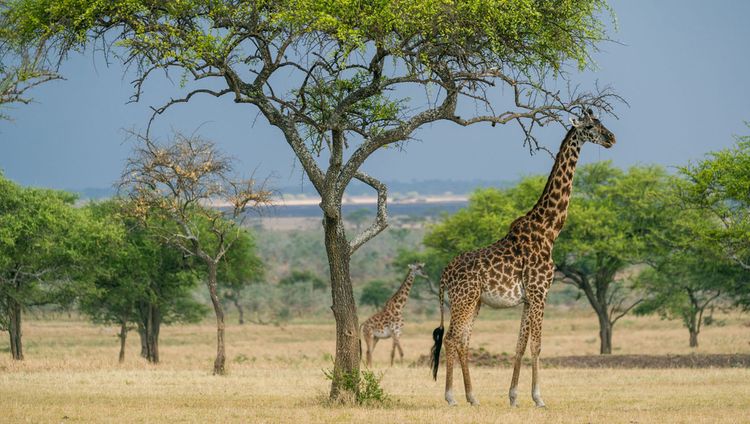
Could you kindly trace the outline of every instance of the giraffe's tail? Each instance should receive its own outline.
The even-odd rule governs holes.
[[[444,292],[442,278],[441,279],[439,290],[439,304],[441,316],[440,325],[433,332],[433,336],[434,344],[431,350],[431,366],[433,378],[435,380],[437,379],[437,375],[439,364],[441,348],[443,343],[444,327]]]

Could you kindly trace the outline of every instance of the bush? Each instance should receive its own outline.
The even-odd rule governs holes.
[[[377,406],[386,404],[390,399],[383,389],[380,384],[384,374],[382,372],[378,374],[370,370],[362,370],[358,373],[344,373],[339,377],[342,381],[341,387],[345,390],[356,394],[356,404],[366,406]],[[332,369],[323,371],[326,378],[333,381],[335,377]]]
[[[369,305],[377,308],[383,305],[388,300],[392,293],[392,288],[385,282],[381,280],[372,280],[364,288],[360,297],[360,305]]]

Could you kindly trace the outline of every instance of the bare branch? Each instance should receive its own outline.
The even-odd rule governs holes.
[[[359,247],[383,231],[387,226],[387,188],[384,184],[372,177],[361,172],[356,172],[355,178],[367,184],[376,190],[378,195],[377,202],[377,214],[374,221],[370,227],[365,230],[350,242],[350,255],[356,251]]]

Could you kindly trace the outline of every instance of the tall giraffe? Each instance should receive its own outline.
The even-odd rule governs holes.
[[[366,353],[366,360],[368,368],[372,363],[372,353],[377,343],[380,339],[384,339],[392,337],[393,343],[391,354],[391,366],[393,366],[396,348],[398,350],[402,361],[404,355],[400,343],[401,330],[404,324],[403,319],[403,309],[408,299],[409,294],[416,276],[427,278],[423,270],[425,263],[415,263],[408,266],[409,269],[405,279],[394,295],[389,299],[381,310],[362,323],[361,328],[361,333],[365,340],[367,350]]]
[[[490,246],[461,254],[452,260],[443,271],[440,284],[439,297],[441,309],[441,324],[433,331],[432,372],[436,380],[444,328],[443,304],[444,290],[448,291],[451,307],[450,325],[444,341],[446,353],[446,378],[445,399],[451,406],[456,404],[453,395],[453,365],[457,356],[461,365],[467,401],[474,405],[479,403],[473,394],[468,365],[468,350],[473,324],[482,303],[494,308],[508,308],[524,303],[509,394],[510,406],[516,406],[518,378],[529,335],[531,339],[532,371],[532,397],[537,407],[545,406],[540,394],[538,370],[543,316],[547,293],[553,279],[554,267],[552,256],[553,245],[565,222],[572,188],[573,178],[581,147],[587,141],[609,148],[615,143],[615,136],[587,109],[580,120],[571,119],[572,126],[563,141],[541,197],[529,212],[512,223],[507,235]]]

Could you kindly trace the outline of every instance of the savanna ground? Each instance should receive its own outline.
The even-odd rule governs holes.
[[[210,373],[214,350],[214,329],[209,321],[202,325],[163,327],[161,343],[161,364],[152,367],[138,357],[138,337],[131,332],[125,364],[117,364],[118,343],[114,328],[97,327],[81,321],[29,321],[25,323],[26,361],[11,362],[6,341],[0,342],[0,422],[251,422],[256,423],[421,422],[430,423],[611,422],[636,423],[653,422],[750,422],[750,368],[664,369],[592,369],[546,368],[541,372],[546,409],[536,409],[530,397],[530,368],[522,368],[519,409],[506,405],[511,368],[473,368],[474,387],[482,405],[474,408],[465,403],[450,409],[443,400],[443,367],[435,383],[426,368],[410,366],[429,350],[435,321],[408,322],[402,342],[406,355],[403,363],[389,368],[390,341],[381,341],[375,353],[375,370],[383,373],[382,384],[392,401],[383,407],[351,407],[327,406],[324,401],[329,384],[322,371],[331,367],[335,327],[329,322],[297,322],[284,326],[230,325],[227,332],[229,375],[217,378]],[[615,354],[690,354],[686,332],[677,322],[625,317],[615,328]],[[596,320],[586,313],[549,310],[545,324],[542,357],[597,354],[598,347]],[[750,316],[734,314],[720,317],[723,325],[709,327],[702,333],[697,353],[750,353]],[[475,328],[472,345],[498,354],[514,351],[519,311],[483,311]],[[463,392],[458,371],[458,396]]]

